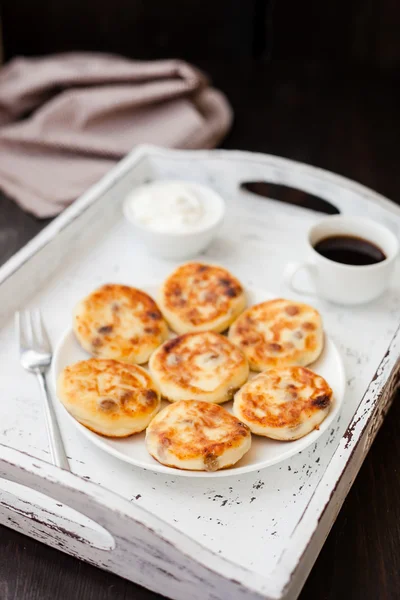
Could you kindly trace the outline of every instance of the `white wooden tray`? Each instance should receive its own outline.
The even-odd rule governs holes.
[[[296,598],[387,411],[399,382],[400,322],[400,280],[398,267],[391,290],[383,297],[368,306],[341,308],[323,301],[312,301],[321,310],[327,330],[343,353],[347,376],[347,389],[342,412],[332,428],[311,447],[283,463],[258,472],[212,480],[173,477],[137,469],[102,453],[95,447],[80,434],[57,406],[61,427],[74,475],[47,464],[49,456],[40,400],[35,379],[20,368],[17,358],[12,317],[17,308],[40,305],[54,344],[68,324],[74,302],[104,281],[127,282],[139,287],[150,279],[159,281],[173,268],[173,263],[149,257],[133,237],[129,225],[123,220],[121,206],[125,194],[135,185],[159,178],[184,178],[207,184],[222,194],[228,204],[228,216],[219,237],[204,255],[205,260],[218,262],[233,270],[246,285],[256,285],[280,295],[289,295],[281,280],[284,264],[305,254],[305,231],[322,215],[254,196],[238,189],[243,180],[261,180],[291,185],[328,199],[345,214],[368,215],[400,232],[400,209],[384,198],[362,186],[331,173],[276,157],[239,152],[213,151],[197,152],[171,151],[145,146],[138,148],[0,269],[0,388],[3,400],[0,430],[0,522],[48,544],[176,600],[292,599]]]

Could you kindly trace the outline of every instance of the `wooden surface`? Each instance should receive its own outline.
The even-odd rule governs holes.
[[[152,59],[183,56],[188,60],[196,60],[201,56],[212,58],[250,57],[262,31],[257,26],[260,22],[259,14],[268,0],[189,0],[153,0],[149,3],[138,0],[87,0],[83,3],[79,0],[34,0],[2,0],[2,14],[4,37],[4,54],[6,59],[19,54],[32,55],[81,50],[119,53],[139,59]],[[61,23],[58,28],[53,23]]]
[[[267,66],[243,63],[232,68],[216,64],[209,68],[216,84],[228,94],[235,111],[235,126],[223,146],[273,153],[310,163],[340,173],[363,183],[396,201],[400,198],[400,178],[398,142],[400,94],[399,81],[394,77],[315,66],[275,64]],[[395,402],[329,536],[301,595],[301,599],[332,600],[339,598],[355,600],[397,600],[400,596],[400,479],[399,475],[400,447],[397,424],[400,418],[400,406]],[[0,528],[0,600],[125,600],[129,599],[148,600],[159,596],[69,557],[5,528]],[[4,260],[40,229],[43,223],[23,213],[8,199],[0,196],[0,260]]]
[[[400,63],[399,29],[400,25],[400,3],[395,0],[337,0],[333,2],[286,0],[211,0],[154,0],[147,2],[140,0],[70,0],[2,0],[1,4],[4,33],[4,54],[7,59],[18,54],[32,55],[72,50],[91,50],[122,53],[135,58],[183,57],[194,62],[207,56],[210,60],[221,59],[229,63],[238,57],[271,56],[276,60],[291,59],[335,61],[397,69]]]

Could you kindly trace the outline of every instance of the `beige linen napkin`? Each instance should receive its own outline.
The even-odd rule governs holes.
[[[218,144],[230,127],[232,114],[229,104],[222,93],[210,87],[204,75],[191,65],[179,60],[166,60],[154,62],[133,61],[113,55],[72,53],[40,58],[16,58],[0,70],[0,188],[19,203],[23,208],[39,217],[48,217],[57,214],[109,170],[112,165],[139,143],[149,143],[176,148],[211,148]]]

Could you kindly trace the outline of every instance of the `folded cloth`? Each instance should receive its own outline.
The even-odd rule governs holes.
[[[135,61],[112,55],[79,53],[70,53],[41,58],[16,58],[0,70],[0,188],[28,211],[39,217],[49,217],[58,213],[107,172],[113,164],[139,143],[149,143],[176,148],[211,148],[218,144],[230,127],[232,114],[229,104],[222,93],[210,87],[205,76],[194,67],[180,60],[165,60],[153,62]]]

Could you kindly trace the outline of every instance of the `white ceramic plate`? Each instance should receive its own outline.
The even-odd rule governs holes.
[[[325,334],[324,350],[318,360],[309,367],[327,380],[333,391],[333,403],[332,408],[328,416],[318,429],[303,438],[290,442],[281,442],[253,435],[251,449],[234,467],[214,472],[188,471],[171,468],[160,464],[148,454],[145,445],[145,432],[120,440],[107,438],[96,434],[79,423],[64,409],[67,415],[79,430],[93,443],[106,452],[121,460],[142,468],[178,476],[201,477],[216,477],[231,476],[262,469],[285,460],[303,450],[317,440],[331,425],[338,415],[343,400],[345,389],[345,374],[343,364],[338,350],[332,340]],[[76,340],[71,327],[69,327],[58,343],[55,350],[52,369],[54,383],[62,369],[68,365],[89,358],[88,354],[81,348]],[[249,305],[273,298],[271,294],[255,288],[246,289]],[[146,286],[142,288],[155,298],[157,286]],[[226,409],[231,410],[232,402],[223,405]]]

